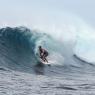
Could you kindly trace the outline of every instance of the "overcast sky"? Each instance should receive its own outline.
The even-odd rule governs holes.
[[[94,27],[95,25],[95,0],[0,0],[0,26],[5,25],[31,25],[35,23],[35,20],[40,19],[41,15],[43,19],[43,15],[45,15],[44,17],[50,14],[52,14],[52,11],[53,12],[60,15],[59,13],[64,13],[64,11],[72,14],[76,15],[81,18],[87,23]],[[51,12],[49,12],[50,10]]]

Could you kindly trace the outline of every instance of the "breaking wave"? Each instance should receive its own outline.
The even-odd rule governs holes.
[[[62,45],[55,40],[49,35],[48,35],[45,33],[40,33],[35,30],[31,31],[31,30],[25,27],[18,27],[10,28],[12,27],[8,27],[0,29],[0,63],[1,65],[5,65],[10,68],[13,67],[15,68],[17,64],[19,66],[32,67],[32,65],[35,65],[39,63],[38,50],[38,46],[40,45],[45,48],[49,51],[49,58],[55,60],[56,60],[55,64],[59,63],[63,64],[63,57],[61,52],[61,48],[63,48],[59,46]],[[60,54],[59,52],[60,49]]]

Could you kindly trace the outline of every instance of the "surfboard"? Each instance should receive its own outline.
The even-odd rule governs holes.
[[[55,61],[53,60],[48,60],[48,62],[44,62],[41,58],[40,62],[45,65],[51,65],[55,63]]]

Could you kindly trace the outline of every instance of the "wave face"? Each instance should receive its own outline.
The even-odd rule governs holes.
[[[59,65],[64,66],[62,65],[75,66],[80,67],[81,65],[79,61],[73,58],[73,47],[71,42],[69,43],[62,43],[58,41],[59,40],[53,38],[53,37],[48,34],[40,32],[35,30],[31,30],[25,27],[18,27],[10,28],[12,27],[8,27],[4,28],[1,28],[0,31],[0,66],[5,66],[12,69],[16,69],[19,68],[19,69],[24,68],[32,68],[34,64],[35,65],[36,65],[40,63],[39,54],[38,48],[40,44],[43,48],[45,48],[49,53],[48,61],[49,60],[54,62],[55,63],[51,65]],[[78,42],[76,47],[78,46],[79,43]],[[77,47],[76,49],[76,50],[78,49]],[[76,53],[77,55],[77,52]]]
[[[95,64],[95,57],[94,59],[95,55],[95,43],[94,45],[95,39],[95,34],[94,29],[89,27],[90,26],[85,25],[84,24],[82,28],[81,26],[81,32],[80,30],[77,36],[77,41],[75,49],[75,53],[77,57],[78,57],[86,62],[90,63]]]
[[[3,67],[3,65],[10,68],[16,68],[16,66],[20,67],[21,66],[28,67],[32,67],[34,65],[38,64],[39,62],[37,54],[38,54],[38,46],[40,45],[45,48],[50,52],[52,53],[49,54],[51,58],[51,54],[54,60],[55,58],[57,62],[61,63],[64,61],[62,59],[62,62],[60,62],[60,57],[61,59],[63,58],[62,55],[61,51],[59,54],[60,47],[60,43],[59,45],[58,42],[51,37],[51,36],[44,33],[39,33],[36,31],[32,31],[25,27],[18,27],[10,28],[12,27],[7,27],[5,28],[0,29],[0,63]],[[57,58],[56,56],[57,54]]]

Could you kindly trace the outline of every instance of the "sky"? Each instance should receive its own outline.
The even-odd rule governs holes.
[[[51,18],[50,20],[52,19],[53,21],[53,16],[59,16],[59,18],[60,20],[60,16],[64,14],[64,12],[67,13],[69,13],[69,17],[71,13],[72,14],[77,16],[84,20],[84,21],[94,27],[95,25],[95,11],[94,13],[95,5],[95,0],[0,0],[0,26],[7,25],[23,25],[30,26],[30,27],[34,24],[36,24],[42,20],[42,21],[48,18],[47,17],[47,16]],[[52,14],[52,18],[50,17]]]

